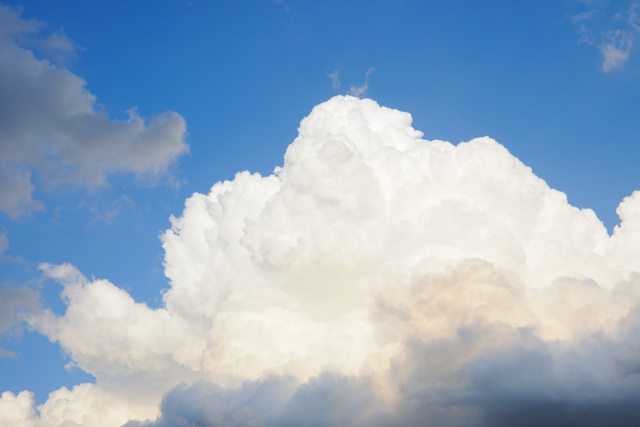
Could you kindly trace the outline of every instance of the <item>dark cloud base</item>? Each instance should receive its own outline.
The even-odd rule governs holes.
[[[161,415],[156,421],[128,422],[125,427],[162,427],[177,426],[238,427],[242,426],[279,427],[397,426],[402,427],[434,426],[443,427],[636,426],[640,423],[640,374],[630,360],[636,340],[634,330],[640,322],[637,307],[623,322],[623,332],[617,341],[598,333],[574,342],[544,341],[536,337],[535,331],[525,328],[516,328],[500,323],[476,323],[460,327],[454,337],[429,342],[410,338],[382,377],[345,375],[325,373],[301,383],[292,377],[274,376],[254,381],[247,381],[237,388],[225,388],[211,382],[203,381],[177,387],[165,396],[161,405]],[[484,351],[479,349],[487,345],[500,347]],[[393,399],[384,399],[384,387]],[[609,366],[602,366],[596,361],[601,360]]]

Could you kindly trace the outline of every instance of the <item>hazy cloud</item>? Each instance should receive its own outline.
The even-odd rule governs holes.
[[[92,216],[88,226],[91,226],[98,223],[102,223],[106,225],[112,224],[117,217],[120,216],[123,211],[127,209],[135,208],[135,203],[129,196],[123,195],[114,200],[109,201],[105,203],[97,204],[95,202],[91,204],[85,202],[81,202],[79,206],[80,207],[88,209]]]
[[[0,233],[0,255],[2,255],[9,247],[9,242],[8,240],[6,231],[4,231]]]
[[[356,86],[352,84],[350,85],[349,94],[353,96],[360,97],[366,94],[368,90],[368,80],[370,76],[375,70],[374,68],[369,68],[365,74],[364,83],[362,86]]]
[[[633,45],[634,39],[634,34],[628,31],[624,32],[617,30],[608,32],[603,35],[603,40],[600,46],[600,50],[603,57],[602,67],[604,72],[609,72],[615,69],[621,68],[627,61]]]
[[[169,288],[163,295],[164,306],[156,310],[134,301],[127,292],[106,280],[86,278],[71,264],[41,266],[44,275],[62,283],[66,314],[41,311],[28,317],[31,326],[62,346],[74,364],[96,377],[96,383],[57,390],[38,408],[28,392],[1,395],[0,416],[43,425],[142,426],[406,426],[425,425],[494,427],[548,425],[626,425],[640,417],[640,191],[626,197],[617,209],[621,221],[611,236],[591,210],[575,208],[496,141],[486,137],[458,144],[424,140],[407,113],[379,106],[372,100],[339,95],[318,106],[300,124],[298,136],[285,152],[284,165],[268,176],[240,172],[233,180],[216,183],[208,194],[193,194],[162,237]]]
[[[0,287],[0,334],[5,333],[20,322],[19,315],[26,310],[34,308],[38,298],[37,292],[31,289],[24,287],[14,287],[3,283]]]
[[[0,335],[13,332],[24,320],[28,313],[35,309],[39,296],[37,292],[31,289],[24,287],[14,287],[7,284],[0,284]],[[0,235],[0,255],[8,245],[5,232]],[[4,349],[0,348],[0,358],[7,357],[15,357],[15,353]],[[1,247],[4,243],[4,249]]]
[[[339,77],[339,70],[335,70],[334,72],[328,74],[328,77],[331,79],[332,83],[332,87],[335,92],[341,88],[341,83]]]
[[[586,10],[576,14],[572,17],[572,21],[576,27],[580,36],[578,42],[590,45],[597,44],[602,57],[601,67],[603,71],[607,73],[620,68],[629,60],[636,39],[640,33],[640,22],[638,15],[640,4],[637,0],[626,0],[614,3],[612,8],[608,2],[585,1],[579,1]]]
[[[137,175],[157,178],[165,172],[169,164],[189,149],[184,141],[186,130],[185,120],[178,113],[168,112],[145,120],[132,109],[127,120],[110,120],[106,112],[97,107],[95,96],[86,90],[86,82],[76,75],[46,59],[39,57],[26,46],[37,47],[51,58],[73,52],[73,43],[61,32],[40,36],[43,24],[34,20],[22,19],[18,10],[0,5],[0,121],[0,210],[15,218],[41,208],[41,204],[33,199],[33,173],[48,187],[65,184],[87,187],[104,186],[110,173],[129,172]]]

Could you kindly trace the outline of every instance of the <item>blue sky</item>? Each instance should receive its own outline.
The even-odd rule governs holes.
[[[424,132],[424,139],[458,142],[489,135],[554,188],[565,193],[572,206],[593,209],[610,233],[619,221],[615,211],[622,199],[640,188],[640,51],[640,1],[572,0],[530,2],[369,0],[340,1],[252,0],[139,2],[135,1],[4,1],[5,13],[23,23],[38,20],[39,28],[20,33],[5,28],[3,50],[23,49],[80,79],[95,98],[96,119],[108,127],[119,121],[125,123],[133,106],[149,127],[149,146],[134,153],[122,148],[102,163],[100,155],[51,153],[35,142],[19,155],[21,141],[8,132],[0,137],[4,174],[30,172],[32,206],[21,210],[7,201],[0,210],[0,279],[8,302],[10,292],[20,293],[27,301],[15,306],[28,311],[37,306],[64,313],[60,284],[44,277],[37,265],[70,263],[89,278],[107,279],[153,309],[162,306],[162,292],[170,287],[163,268],[164,251],[158,236],[170,227],[169,216],[180,216],[186,199],[196,192],[206,194],[215,182],[232,179],[243,170],[268,175],[283,164],[284,152],[297,136],[299,123],[315,106],[336,95],[353,93],[412,115],[414,128]],[[41,404],[54,389],[94,380],[79,368],[63,369],[73,359],[54,343],[16,319],[7,302],[0,337],[0,391],[32,390]],[[1,81],[0,124],[19,121],[44,123],[25,88],[12,86]],[[153,137],[169,131],[179,132],[155,151]],[[168,120],[156,134],[149,124],[157,116]],[[87,135],[100,133],[86,124]],[[111,144],[107,136],[94,144]],[[67,144],[86,144],[81,137]],[[163,149],[164,157],[148,160]],[[13,73],[13,63],[3,65]]]

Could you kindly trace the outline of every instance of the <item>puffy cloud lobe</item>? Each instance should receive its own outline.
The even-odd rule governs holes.
[[[283,167],[266,177],[242,171],[232,180],[215,184],[208,195],[194,194],[162,238],[165,254],[165,271],[172,285],[164,294],[164,308],[151,309],[106,280],[88,280],[70,265],[42,266],[46,275],[61,282],[68,307],[64,317],[45,312],[29,319],[32,326],[60,344],[78,366],[96,377],[97,385],[79,385],[66,400],[57,397],[70,391],[55,391],[36,414],[36,420],[47,425],[44,409],[56,406],[70,421],[102,411],[107,404],[113,408],[111,415],[135,425],[288,426],[415,426],[428,422],[441,426],[562,425],[595,425],[606,417],[623,425],[638,415],[640,302],[640,191],[623,200],[618,210],[621,221],[611,237],[592,211],[570,207],[564,194],[552,189],[498,143],[486,137],[455,145],[442,141],[426,141],[411,126],[411,115],[352,97],[336,97],[316,107],[301,123],[298,137],[287,150]],[[85,388],[106,396],[104,400],[81,397]],[[112,420],[96,418],[97,426],[119,425]]]
[[[61,34],[55,34],[43,40],[37,40],[36,35],[42,26],[38,21],[22,19],[16,9],[0,5],[0,135],[0,209],[14,218],[41,208],[41,204],[33,199],[32,171],[36,173],[47,186],[66,184],[91,187],[105,184],[108,175],[117,172],[126,172],[158,178],[177,156],[187,151],[188,147],[184,141],[186,130],[185,120],[177,113],[169,112],[144,120],[132,109],[127,120],[110,120],[105,111],[97,109],[95,96],[86,90],[84,80],[67,70],[35,56],[33,52],[22,46],[17,40],[33,38],[52,52],[72,50],[72,43]]]
[[[7,391],[0,394],[0,425],[4,426],[27,427],[33,427],[33,421],[37,417],[34,405],[34,394],[25,390],[17,395]]]
[[[22,391],[17,396],[10,392],[4,392],[0,398],[0,425],[15,427],[45,427],[54,426],[59,427],[108,426],[120,426],[132,417],[144,412],[146,408],[113,396],[94,384],[81,384],[70,390],[64,387],[50,394],[46,403],[35,407],[35,400],[32,392]]]
[[[198,371],[198,358],[204,344],[194,338],[195,332],[188,327],[188,320],[173,316],[165,310],[152,310],[143,304],[137,303],[123,290],[106,281],[100,280],[90,282],[72,266],[66,264],[58,266],[42,265],[41,269],[50,277],[61,281],[64,285],[62,296],[69,305],[65,316],[60,318],[48,311],[33,315],[31,325],[63,346],[77,365],[87,372],[101,379],[101,384],[109,390],[127,394],[141,393],[140,403],[155,402],[165,390],[185,380],[196,380],[194,373]]]

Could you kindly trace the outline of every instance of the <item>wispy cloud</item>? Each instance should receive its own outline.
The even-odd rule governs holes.
[[[581,0],[580,3],[586,10],[576,14],[571,18],[580,36],[578,42],[589,45],[596,45],[601,55],[601,67],[604,72],[608,73],[623,67],[631,55],[637,38],[640,34],[640,22],[638,15],[640,4],[639,0],[624,0],[610,4],[606,2]]]
[[[360,97],[366,94],[369,88],[368,83],[369,78],[373,72],[376,70],[373,68],[369,68],[365,74],[364,80],[364,84],[360,86],[356,86],[352,84],[350,85],[349,94],[354,95],[352,96]]]
[[[98,223],[101,223],[105,225],[111,225],[122,212],[126,209],[135,207],[135,202],[128,195],[123,195],[114,200],[109,201],[98,205],[96,202],[89,203],[84,201],[80,203],[79,207],[86,208],[90,211],[92,218],[87,226],[92,226]]]
[[[86,90],[86,82],[65,68],[52,63],[50,58],[58,54],[64,55],[74,52],[75,46],[62,32],[41,36],[44,24],[34,20],[22,19],[19,10],[0,5],[0,110],[4,112],[0,117],[0,210],[15,218],[42,208],[42,204],[34,199],[34,173],[43,184],[43,189],[63,184],[92,188],[105,184],[110,174],[118,172],[129,172],[141,177],[158,179],[178,156],[189,150],[185,142],[186,126],[184,118],[177,113],[169,112],[147,119],[138,115],[135,109],[130,109],[128,120],[110,120],[106,112],[97,105],[95,96]],[[33,50],[24,46],[39,47],[50,59],[39,58]]]
[[[332,87],[334,91],[338,91],[341,87],[340,76],[339,70],[336,70],[332,72],[327,74],[327,76],[331,79],[332,85]]]
[[[287,1],[283,0],[274,0],[274,4],[281,6],[284,10],[285,12],[290,13],[291,11],[290,5],[289,5]]]
[[[630,31],[612,30],[602,34],[602,41],[599,47],[603,58],[602,65],[603,71],[608,72],[622,67],[627,62],[635,40],[634,34]]]

